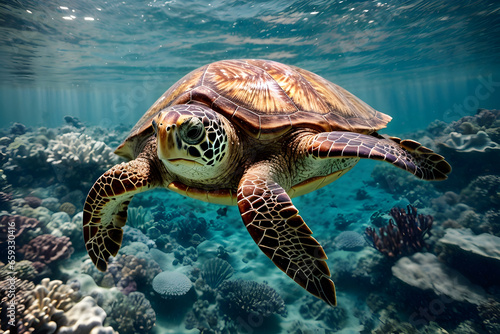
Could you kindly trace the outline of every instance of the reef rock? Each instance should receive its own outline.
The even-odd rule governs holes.
[[[496,285],[500,276],[500,238],[491,234],[485,233],[478,235],[474,235],[470,229],[447,229],[443,238],[439,239],[437,247],[442,249],[440,257],[444,259],[452,266],[458,269],[472,281],[478,284],[485,286]]]
[[[479,305],[487,301],[485,291],[480,287],[471,283],[467,278],[457,271],[440,262],[434,254],[428,253],[417,253],[409,257],[404,257],[398,260],[392,268],[392,272],[395,277],[406,284],[424,291],[429,291],[440,297],[444,296],[458,302],[462,302]]]

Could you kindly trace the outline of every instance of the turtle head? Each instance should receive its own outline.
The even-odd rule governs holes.
[[[192,178],[200,179],[207,176],[210,169],[215,170],[227,155],[228,146],[228,138],[223,123],[217,113],[206,106],[194,104],[184,104],[170,107],[160,112],[154,119],[152,123],[157,139],[157,150],[158,156],[163,162],[167,168],[177,174]]]

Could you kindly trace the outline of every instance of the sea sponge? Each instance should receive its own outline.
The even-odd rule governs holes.
[[[204,280],[212,289],[216,289],[223,281],[231,277],[234,271],[231,265],[226,261],[219,258],[214,258],[205,262],[201,271],[201,275]]]
[[[189,292],[193,285],[189,278],[185,275],[181,273],[177,272],[168,272],[166,271],[159,274],[153,279],[152,285],[154,291],[162,297],[167,299],[174,298],[185,295]]]
[[[218,304],[224,313],[231,318],[235,319],[240,316],[245,318],[250,314],[266,317],[276,314],[286,317],[287,313],[285,303],[281,297],[273,288],[266,284],[262,284],[254,281],[238,280],[233,281],[226,281],[221,284],[219,288]]]

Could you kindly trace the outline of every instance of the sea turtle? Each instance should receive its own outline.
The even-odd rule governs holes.
[[[83,232],[88,254],[99,270],[106,271],[109,257],[117,254],[121,245],[128,205],[135,194],[158,187],[166,188],[185,196],[217,204],[237,205],[246,228],[261,250],[285,273],[306,290],[331,305],[336,305],[336,295],[323,248],[311,235],[311,231],[290,199],[318,189],[332,182],[347,172],[362,158],[384,160],[425,180],[444,180],[452,169],[443,157],[414,141],[379,135],[376,131],[386,126],[391,117],[375,110],[346,90],[309,71],[268,60],[223,60],[204,66],[189,73],[165,92],[141,118],[115,153],[129,161],[114,166],[97,180],[88,194],[83,211]]]

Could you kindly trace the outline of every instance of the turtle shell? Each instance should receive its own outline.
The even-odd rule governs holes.
[[[265,140],[272,139],[285,133],[294,128],[306,128],[320,132],[339,131],[347,131],[363,133],[370,133],[385,127],[392,117],[377,111],[346,90],[311,72],[294,66],[289,66],[272,60],[224,60],[206,65],[189,73],[176,83],[159,98],[135,125],[127,139],[114,152],[131,160],[137,143],[153,133],[152,119],[158,112],[172,105],[191,103],[203,103],[224,116],[251,136]]]

